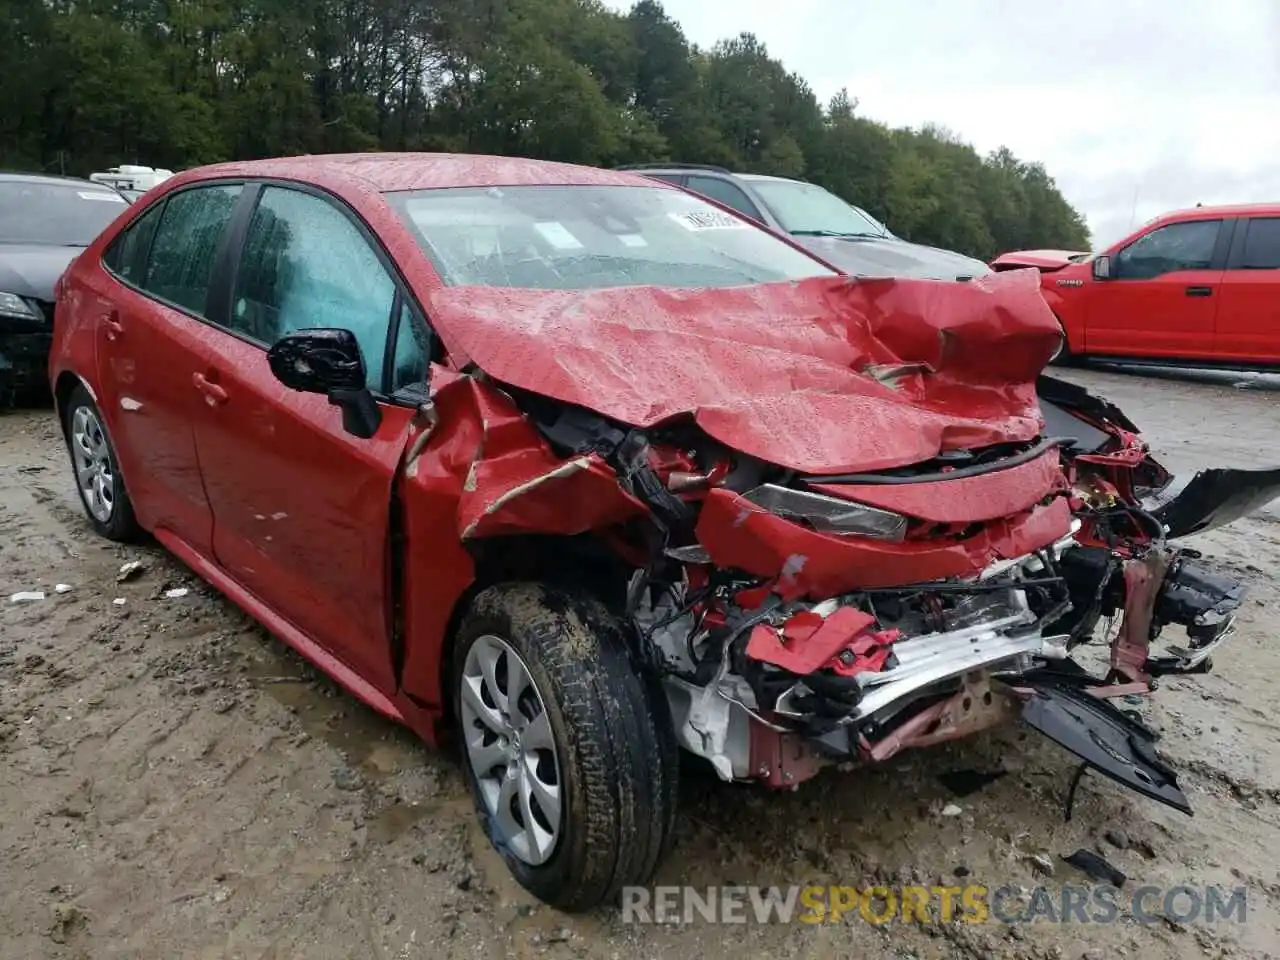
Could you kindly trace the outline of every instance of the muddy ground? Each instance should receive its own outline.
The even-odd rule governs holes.
[[[1196,811],[1192,819],[1087,776],[1069,824],[1060,809],[1073,766],[1066,753],[1018,726],[895,760],[881,770],[827,773],[793,793],[771,793],[686,777],[676,848],[657,881],[701,885],[961,881],[1033,889],[1091,882],[1059,858],[1083,847],[1101,852],[1136,885],[1245,888],[1246,921],[1089,924],[869,925],[854,914],[833,925],[624,925],[615,909],[572,918],[538,905],[516,886],[479,836],[454,758],[438,755],[345,696],[156,547],[123,549],[93,538],[82,518],[51,414],[37,411],[0,415],[0,957],[444,958],[449,957],[739,958],[745,951],[778,957],[1261,957],[1280,950],[1280,713],[1277,709],[1280,513],[1276,508],[1199,539],[1197,546],[1248,581],[1252,591],[1238,634],[1210,676],[1166,681],[1151,712]],[[1280,394],[1259,388],[1089,372],[1070,375],[1123,405],[1175,471],[1203,462],[1258,466],[1280,464]],[[967,769],[1007,773],[974,794],[958,798],[939,782],[938,774]],[[131,558],[147,564],[140,579],[117,585],[117,570]],[[9,603],[9,594],[34,588],[49,593],[43,602]],[[1053,876],[1040,876],[1035,853],[1052,863]],[[163,592],[182,585],[191,593],[171,600]]]

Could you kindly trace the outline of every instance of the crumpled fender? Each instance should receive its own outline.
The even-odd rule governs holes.
[[[432,478],[436,485],[450,489],[456,495],[456,538],[463,541],[479,537],[519,533],[571,535],[605,527],[646,511],[643,504],[620,488],[616,473],[595,453],[566,459],[557,456],[508,395],[470,376],[455,376],[432,395],[440,427],[423,442],[411,439],[405,476],[415,480],[433,461],[444,467],[444,474]]]
[[[428,703],[437,703],[440,695],[440,653],[454,605],[475,579],[474,562],[465,545],[468,539],[518,533],[570,535],[600,528],[644,511],[643,505],[620,489],[615,473],[594,454],[567,460],[557,457],[510,399],[493,386],[444,367],[431,368],[433,417],[415,416],[407,442],[400,488],[409,583],[431,583],[431,590],[407,589],[404,595],[404,627],[407,644],[402,681],[407,692]]]
[[[711,490],[703,505],[696,529],[696,537],[718,567],[738,569],[764,578],[778,578],[777,590],[788,598],[807,596],[817,601],[860,589],[897,586],[977,573],[996,560],[1017,558],[1052,543],[1069,533],[1071,518],[1069,505],[1063,497],[1014,516],[992,521],[976,534],[964,540],[934,539],[893,543],[858,537],[839,537],[818,532],[765,511],[726,489]]]
[[[467,358],[492,378],[542,396],[581,406],[628,425],[647,428],[680,415],[692,416],[703,430],[729,447],[769,462],[810,473],[839,473],[891,468],[929,460],[942,451],[1035,439],[1042,425],[1034,381],[1060,343],[1060,329],[1041,296],[1035,277],[1014,272],[961,284],[919,280],[856,280],[840,277],[712,290],[635,287],[583,291],[453,287],[434,292],[430,306],[433,322],[453,356]]]

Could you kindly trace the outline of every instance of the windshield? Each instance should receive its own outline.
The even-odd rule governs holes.
[[[545,289],[591,289],[630,286],[717,288],[835,275],[830,269],[761,229],[680,190],[656,186],[527,186],[492,188],[453,188],[390,193],[388,199],[412,230],[446,284]]]
[[[15,180],[0,182],[0,242],[68,246],[87,246],[128,204],[118,193],[90,184],[71,184]]]
[[[803,182],[783,180],[753,180],[751,186],[762,198],[787,232],[798,235],[821,235],[887,237],[891,236],[887,228],[868,214],[821,187]]]

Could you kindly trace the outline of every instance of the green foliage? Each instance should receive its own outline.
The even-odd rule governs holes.
[[[427,149],[504,153],[599,165],[674,159],[813,180],[869,211],[901,236],[989,258],[1002,250],[1030,247],[1086,248],[1088,231],[1040,164],[1022,162],[1004,148],[985,158],[944,129],[895,130],[858,115],[858,101],[842,90],[824,109],[802,77],[787,71],[751,33],[727,39],[704,51],[692,46],[656,0],[641,0],[621,16],[593,0],[165,0],[0,0],[7,26],[0,36],[0,166],[83,174],[128,161],[178,169],[226,159],[338,151]]]

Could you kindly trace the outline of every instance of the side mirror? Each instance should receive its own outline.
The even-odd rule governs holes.
[[[1106,255],[1100,255],[1092,260],[1092,275],[1095,280],[1106,280],[1111,278],[1111,258]]]
[[[292,332],[280,338],[267,353],[268,364],[275,378],[288,388],[301,392],[325,394],[331,404],[342,408],[344,431],[363,439],[371,438],[380,424],[381,412],[366,385],[366,371],[359,345],[351,330],[335,328],[315,328]]]

